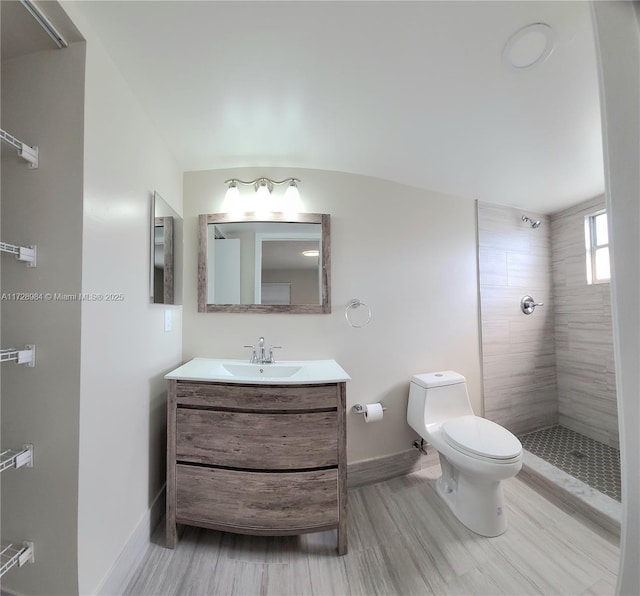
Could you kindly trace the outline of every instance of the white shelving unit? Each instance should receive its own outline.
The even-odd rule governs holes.
[[[33,467],[33,445],[27,444],[19,449],[7,449],[0,452],[0,473],[10,468]]]
[[[26,262],[28,267],[32,268],[36,267],[37,247],[33,245],[27,247],[23,247],[10,244],[4,242],[0,242],[0,252],[11,254],[15,255],[17,260]]]
[[[0,577],[4,576],[8,571],[15,567],[21,567],[29,562],[34,563],[34,546],[32,542],[25,541],[21,544],[0,544]],[[18,449],[6,449],[0,452],[0,473],[10,468],[33,467],[33,445],[28,444]],[[19,157],[23,158],[30,169],[37,169],[39,162],[38,146],[30,146],[0,128],[0,140],[16,149]],[[35,345],[26,345],[24,349],[0,349],[0,362],[14,362],[31,367],[35,367]],[[36,267],[37,250],[35,246],[24,247],[0,242],[0,252],[12,254],[20,261],[26,262],[27,267]]]
[[[0,128],[0,140],[16,149],[19,157],[23,158],[27,162],[30,169],[37,169],[39,164],[39,154],[37,146],[30,146],[23,142],[4,130]]]
[[[16,566],[21,567],[27,563],[34,563],[34,550],[33,543],[24,541],[21,545],[7,544],[9,545],[0,545],[0,577],[4,576],[6,572]]]
[[[0,545],[0,578],[11,569],[15,567],[21,567],[28,562],[34,563],[34,547],[32,542],[24,541],[22,545],[6,544]],[[0,473],[12,468],[33,467],[33,444],[26,444],[19,449],[5,449],[0,452]],[[13,349],[0,349],[0,362],[15,362],[31,367],[35,366],[35,345],[27,345],[23,350]]]
[[[35,367],[35,345],[31,344],[27,344],[24,349],[18,349],[12,348],[4,349],[0,349],[0,363],[7,362],[16,362],[19,364],[23,364],[29,367]]]
[[[15,567],[21,567],[28,562],[34,563],[34,542],[25,541],[21,543],[5,544],[0,545],[0,577],[4,576],[8,571]],[[69,44],[34,0],[20,0],[20,3],[55,44],[60,49],[67,48]],[[19,448],[1,450],[0,455],[0,473],[11,468],[33,468],[33,445],[27,444]],[[1,128],[0,130],[0,142],[9,146],[17,151],[17,155],[27,163],[27,167],[32,170],[39,169],[39,151],[37,146],[27,144]],[[35,345],[27,345],[22,349],[0,349],[0,362],[13,362],[31,367],[35,367]],[[18,246],[0,242],[0,252],[13,254],[17,260],[25,262],[27,267],[32,268],[36,267],[37,246]],[[28,516],[29,512],[25,510],[24,515]]]

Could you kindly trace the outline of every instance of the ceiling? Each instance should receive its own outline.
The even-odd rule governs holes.
[[[277,166],[325,169],[374,176],[425,189],[549,213],[604,192],[601,131],[595,51],[588,3],[576,2],[276,1],[149,1],[78,3],[130,86],[162,133],[183,170],[215,169],[248,166],[269,168]],[[542,65],[522,72],[503,65],[502,50],[510,36],[525,25],[538,22],[549,24],[555,32],[555,50]]]

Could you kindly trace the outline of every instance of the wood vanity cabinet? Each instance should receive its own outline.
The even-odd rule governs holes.
[[[347,553],[347,529],[345,382],[311,385],[258,385],[168,380],[166,546],[173,549],[177,542],[176,523],[252,535],[286,535],[337,529],[339,555]]]

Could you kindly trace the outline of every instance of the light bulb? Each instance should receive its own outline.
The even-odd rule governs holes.
[[[256,213],[267,213],[271,211],[271,201],[272,203],[270,186],[268,180],[263,178],[258,181],[255,185],[256,191],[253,198],[253,211]]]
[[[256,190],[256,200],[259,202],[263,202],[268,203],[271,195],[268,186],[266,182],[261,181],[258,186]]]
[[[292,212],[297,212],[301,211],[301,201],[300,196],[296,182],[296,180],[292,178],[285,192],[283,202],[283,211]]]
[[[240,203],[240,193],[236,183],[234,180],[231,180],[225,195],[223,203],[223,211],[230,212],[235,212],[240,211],[241,206]]]

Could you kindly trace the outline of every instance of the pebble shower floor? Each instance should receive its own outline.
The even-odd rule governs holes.
[[[562,426],[555,426],[522,435],[519,439],[525,449],[617,501],[621,500],[620,454],[618,450],[580,434]]]

